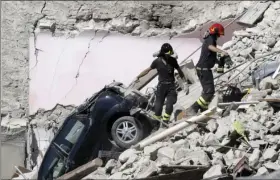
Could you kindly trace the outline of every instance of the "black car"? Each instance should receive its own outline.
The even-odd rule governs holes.
[[[66,118],[64,122],[57,132],[45,154],[38,173],[38,179],[41,180],[54,179],[100,156],[100,152],[121,152],[130,146],[135,144],[150,134],[154,127],[159,127],[159,122],[152,119],[146,114],[142,110],[146,109],[148,104],[148,98],[138,91],[125,89],[121,83],[113,83],[110,85],[106,86],[100,91],[88,99]]]

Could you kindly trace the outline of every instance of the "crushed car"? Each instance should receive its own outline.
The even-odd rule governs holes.
[[[124,150],[137,143],[152,133],[153,130],[157,130],[160,126],[160,122],[151,118],[149,115],[148,111],[150,107],[149,95],[145,95],[136,90],[125,88],[122,83],[114,82],[96,93],[73,111],[65,120],[57,132],[49,146],[45,154],[38,173],[38,180],[44,180],[55,179],[72,170],[98,157],[110,159],[115,155],[124,151]]]

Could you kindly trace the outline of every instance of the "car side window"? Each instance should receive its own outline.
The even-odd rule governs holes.
[[[73,144],[75,144],[80,136],[85,126],[84,124],[79,121],[77,121],[70,131],[65,138],[65,139]]]
[[[78,140],[82,133],[85,129],[86,126],[80,121],[75,118],[70,118],[72,119],[68,119],[68,121],[62,129],[51,146],[50,152],[47,154],[46,161],[44,164],[46,168],[42,168],[48,171],[44,173],[43,172],[45,179],[51,179],[59,177],[60,175],[64,173],[67,167],[67,160],[70,152],[75,144]]]

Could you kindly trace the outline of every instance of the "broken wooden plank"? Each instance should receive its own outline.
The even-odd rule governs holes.
[[[253,26],[263,15],[266,10],[267,10],[271,3],[272,2],[259,2],[254,6],[248,9],[246,13],[237,21],[237,23],[245,25]]]
[[[65,180],[70,180],[81,179],[97,169],[97,168],[102,166],[103,162],[101,159],[97,158],[93,160],[73,170],[65,174],[58,178],[58,179]]]

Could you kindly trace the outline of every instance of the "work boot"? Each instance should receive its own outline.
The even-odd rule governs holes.
[[[163,122],[168,123],[170,119],[170,116],[172,115],[170,115],[166,113],[165,113],[162,118]]]
[[[155,119],[160,121],[162,118],[161,116],[153,115],[152,117]]]

